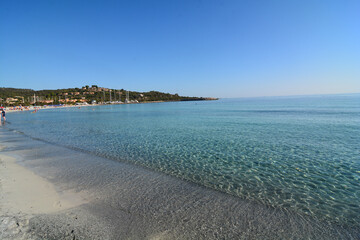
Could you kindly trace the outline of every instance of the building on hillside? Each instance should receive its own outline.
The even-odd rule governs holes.
[[[18,101],[22,101],[22,103],[26,102],[24,101],[24,97],[22,96],[16,96],[14,97],[18,99]]]
[[[111,90],[110,89],[101,87],[97,88],[97,91],[103,91],[107,92]]]
[[[38,102],[42,103],[46,103],[47,104],[52,103],[55,101],[53,100],[42,100]]]
[[[14,104],[19,101],[18,100],[17,98],[16,98],[6,98],[6,101],[4,101],[8,104]]]

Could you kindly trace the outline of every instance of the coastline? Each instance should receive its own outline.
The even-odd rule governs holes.
[[[32,139],[23,135],[1,127],[0,132],[0,143],[3,147],[0,152],[2,166],[0,178],[1,184],[0,192],[2,197],[0,204],[1,239],[37,239],[41,238],[68,239],[84,238],[89,239],[115,239],[120,238],[143,239],[215,239],[219,238],[262,239],[306,238],[315,239],[354,239],[359,236],[359,229],[349,229],[323,222],[282,209],[275,209],[256,203],[244,200],[169,176],[133,165],[110,160]],[[26,189],[39,188],[40,193],[31,195],[25,200],[22,182],[30,185]],[[33,210],[26,204],[32,202],[44,202]],[[60,201],[61,207],[53,204]],[[14,204],[17,200],[26,201]],[[11,208],[6,207],[11,203]]]
[[[37,175],[16,163],[16,158],[4,154],[0,154],[0,171],[1,195],[0,199],[1,213],[1,222],[0,226],[1,230],[5,229],[9,231],[2,231],[1,239],[23,238],[26,232],[30,218],[39,214],[49,214],[69,209],[78,206],[87,202],[82,194],[68,191],[57,192],[52,184],[45,179]]]
[[[19,107],[21,106],[8,107],[4,107],[4,109],[7,113],[16,112],[27,111],[31,111],[43,109],[67,108],[76,107],[76,108],[83,107],[90,107],[108,105],[112,105],[133,104],[141,104],[156,103],[177,102],[183,102],[181,101],[168,101],[160,100],[158,101],[151,101],[135,102],[125,103],[121,102],[121,103],[116,102],[108,104],[89,104],[71,105],[67,104],[59,105],[53,105],[33,106],[27,106]],[[219,98],[204,98],[206,99],[198,100],[185,100],[188,101],[212,101],[219,100]]]
[[[78,107],[82,107],[95,106],[90,104],[88,105],[70,105],[52,106],[46,106],[48,105],[40,106],[31,106],[17,107],[19,106],[11,107],[5,107],[4,109],[6,112],[7,113],[17,112],[28,111],[40,110],[45,109],[65,108]]]

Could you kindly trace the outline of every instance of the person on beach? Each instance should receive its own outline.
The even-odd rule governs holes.
[[[5,116],[6,114],[3,108],[2,111],[2,115],[4,122],[6,121],[6,117]]]

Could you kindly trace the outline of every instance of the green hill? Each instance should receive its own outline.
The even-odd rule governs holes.
[[[51,90],[39,90],[12,88],[0,88],[0,102],[3,106],[30,105],[34,104],[39,105],[66,104],[87,103],[92,103],[96,101],[96,103],[107,103],[111,101],[114,102],[125,102],[127,93],[127,91],[123,89],[111,89],[92,85],[91,87],[87,86],[80,88],[74,88]],[[164,93],[156,91],[142,92],[128,91],[128,102],[143,102],[166,101],[188,101],[211,100],[216,100],[213,98],[194,97],[180,96],[177,94]]]

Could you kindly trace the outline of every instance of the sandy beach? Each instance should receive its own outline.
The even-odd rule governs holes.
[[[0,162],[1,166],[0,171],[1,195],[0,199],[1,213],[3,216],[1,219],[1,227],[2,239],[26,238],[25,234],[27,230],[28,223],[30,218],[38,214],[49,214],[72,208],[80,205],[86,203],[85,199],[81,194],[68,191],[57,192],[52,184],[45,179],[37,175],[18,164],[16,164],[16,159],[10,156],[0,155]]]
[[[253,202],[244,200],[185,181],[129,164],[119,162],[43,142],[3,128],[0,132],[0,159],[1,163],[0,174],[0,239],[7,239],[290,239],[297,239],[305,237],[309,239],[339,239],[346,235],[350,239],[356,239],[359,229],[345,229],[340,226],[332,225],[282,209],[276,209]]]
[[[21,106],[5,107],[4,109],[7,113],[18,112],[27,111],[31,111],[47,109],[51,109],[66,108],[75,108],[92,106],[101,105],[99,104],[94,105],[90,104],[72,105],[68,105],[64,104],[62,105],[53,105],[35,106]]]

